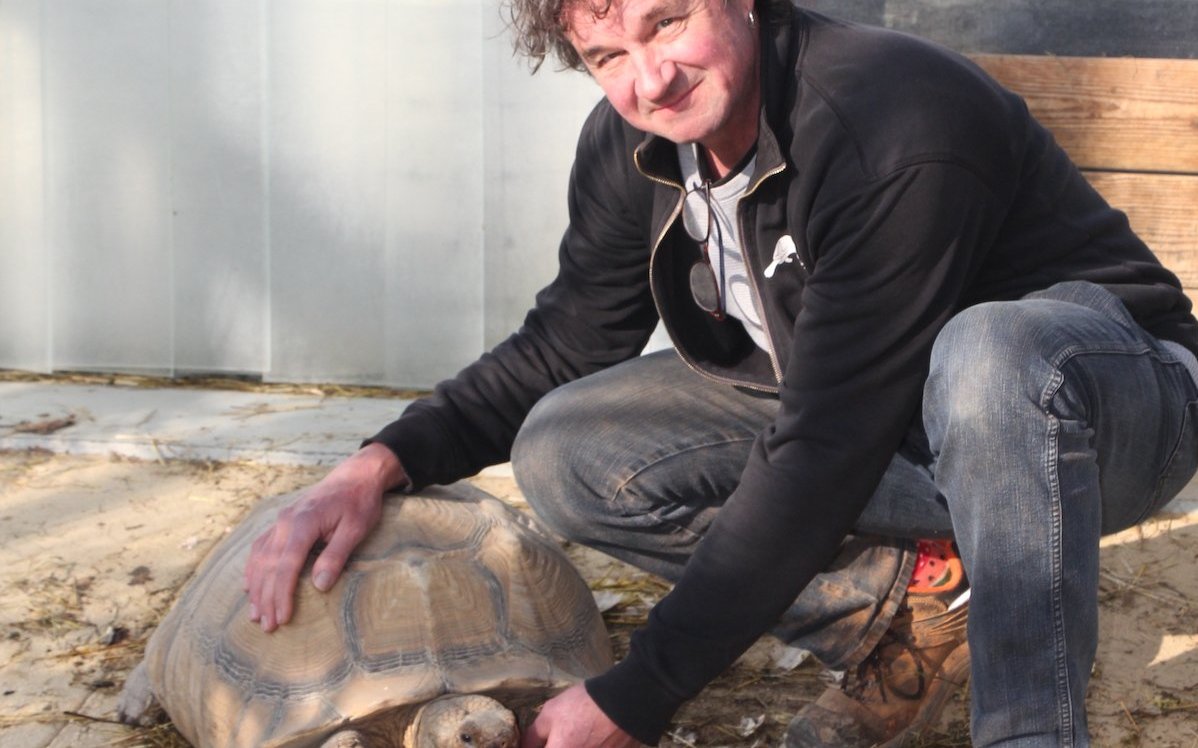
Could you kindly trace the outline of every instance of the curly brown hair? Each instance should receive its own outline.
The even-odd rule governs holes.
[[[585,72],[586,67],[569,40],[567,18],[574,9],[584,6],[597,18],[604,18],[618,0],[504,0],[503,6],[507,21],[513,34],[514,51],[528,60],[531,70],[536,73],[548,56],[553,55],[564,69],[572,69]],[[768,20],[786,16],[792,7],[791,0],[757,0],[759,15]]]
[[[582,3],[587,3],[597,19],[601,18],[609,12],[615,0],[506,0],[503,4],[509,26],[513,34],[514,51],[527,59],[533,72],[538,70],[547,56],[554,55],[563,69],[586,70],[585,65],[568,39],[567,15]]]

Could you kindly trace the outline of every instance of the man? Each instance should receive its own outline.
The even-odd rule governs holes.
[[[865,745],[894,740],[930,720],[967,668],[972,675],[972,733],[975,745],[1086,745],[1084,694],[1096,644],[1099,535],[1133,525],[1160,507],[1188,481],[1198,463],[1198,326],[1176,280],[1092,189],[1018,99],[959,56],[910,37],[839,22],[780,3],[745,0],[513,0],[511,8],[520,50],[587,70],[606,94],[581,133],[570,188],[570,223],[560,248],[560,271],[515,335],[408,410],[311,490],[256,542],[245,576],[254,616],[268,632],[288,620],[297,576],[315,542],[328,543],[313,565],[314,584],[326,590],[377,517],[384,489],[453,480],[510,457],[530,504],[556,530],[677,581],[615,668],[550,700],[524,736],[524,747],[626,746],[656,742],[674,712],[770,627],[851,675],[794,718],[786,745]],[[912,538],[951,537],[959,548],[972,594],[966,606],[942,593],[962,590],[949,544],[924,545],[920,564],[942,562],[949,579],[912,580]],[[637,356],[660,315],[678,351]]]

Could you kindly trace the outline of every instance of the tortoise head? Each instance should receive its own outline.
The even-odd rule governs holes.
[[[513,713],[496,700],[485,696],[468,694],[441,697],[430,702],[421,709],[413,724],[413,738],[411,744],[416,748],[516,748],[519,744],[519,730]]]

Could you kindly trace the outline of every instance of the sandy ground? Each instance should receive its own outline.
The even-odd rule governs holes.
[[[0,747],[13,748],[84,746],[178,746],[181,741],[168,727],[139,731],[110,723],[121,684],[139,658],[144,640],[203,555],[259,497],[285,492],[312,482],[324,469],[233,463],[142,462],[109,458],[60,456],[42,452],[0,452]],[[1191,515],[1162,518],[1140,529],[1107,540],[1102,557],[1102,636],[1089,702],[1095,745],[1198,746],[1198,625],[1191,602],[1198,599],[1198,519]],[[680,715],[662,746],[776,746],[790,714],[823,688],[823,676],[812,662],[793,667],[788,652],[767,639]],[[593,553],[571,547],[572,556],[603,598],[616,603],[606,616],[619,650],[663,585]],[[939,734],[921,742],[926,746],[968,745],[964,724],[965,698],[949,708]],[[523,503],[509,478],[477,478],[477,484],[516,505]]]

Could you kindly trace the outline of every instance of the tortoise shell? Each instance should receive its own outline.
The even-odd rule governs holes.
[[[355,552],[335,586],[325,594],[314,589],[307,568],[301,577],[292,622],[267,635],[250,619],[241,576],[254,539],[272,523],[280,507],[295,499],[292,494],[265,501],[211,552],[148,643],[141,673],[131,677],[127,692],[142,678],[184,737],[197,746],[317,746],[332,732],[384,718],[399,735],[418,707],[444,694],[477,693],[492,695],[520,714],[560,689],[606,669],[612,661],[609,639],[589,588],[556,543],[539,533],[527,518],[476,488],[463,483],[385,499],[381,523]]]

